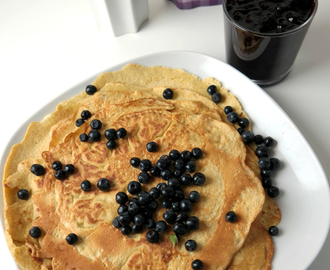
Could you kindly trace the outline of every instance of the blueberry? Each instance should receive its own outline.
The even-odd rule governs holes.
[[[116,134],[118,138],[122,138],[126,137],[127,133],[127,132],[125,128],[119,128],[116,133]]]
[[[271,178],[267,177],[263,177],[262,180],[262,184],[263,188],[270,188],[272,186],[272,182]]]
[[[183,170],[185,166],[185,164],[183,160],[179,159],[175,161],[174,164],[174,168],[178,170]]]
[[[190,152],[187,150],[183,151],[181,154],[181,159],[184,160],[182,161],[186,163],[187,162],[192,158],[192,156],[191,152]]]
[[[167,155],[162,155],[160,158],[160,160],[165,160],[167,165],[168,168],[170,166],[172,161],[170,157]]]
[[[93,85],[87,85],[85,90],[88,95],[93,95],[97,92],[97,88]]]
[[[119,217],[118,217],[114,218],[114,219],[112,223],[115,228],[121,228],[122,226],[122,225],[119,221]]]
[[[92,116],[90,111],[86,110],[85,110],[81,112],[81,117],[83,120],[87,120]]]
[[[117,210],[118,215],[122,215],[121,214],[128,211],[128,206],[126,205],[120,205]]]
[[[215,92],[216,94],[217,89],[218,88],[214,85],[210,85],[207,89],[207,93],[212,96]]]
[[[54,175],[57,180],[65,180],[66,178],[66,173],[62,170],[58,171],[55,171]]]
[[[261,172],[261,176],[264,177],[270,177],[272,175],[273,171],[274,170],[266,169],[262,169]]]
[[[245,130],[244,128],[239,127],[237,130],[240,135],[242,135]]]
[[[151,210],[154,211],[158,208],[158,202],[155,200],[150,200],[150,201],[146,207]]]
[[[172,176],[176,178],[180,178],[182,174],[182,171],[177,169],[175,169],[172,174]]]
[[[186,171],[189,173],[193,173],[196,169],[196,165],[194,161],[188,161],[185,166]]]
[[[34,227],[30,229],[29,233],[31,237],[35,238],[39,238],[41,235],[41,231],[39,227]]]
[[[172,173],[169,169],[165,169],[160,171],[160,176],[163,180],[167,180],[170,179],[171,175],[172,177]]]
[[[107,140],[113,140],[117,139],[117,137],[116,130],[112,128],[113,129],[109,129],[105,130],[104,134]]]
[[[192,149],[191,153],[193,158],[197,160],[201,158],[203,155],[203,153],[201,149],[199,148],[196,148]]]
[[[252,143],[254,140],[254,135],[251,131],[247,130],[245,130],[241,135],[241,137],[244,143],[247,144]]]
[[[29,194],[28,190],[24,189],[20,189],[17,193],[17,197],[22,200],[27,200],[29,198]]]
[[[176,202],[171,203],[172,210],[175,212],[180,212],[181,208],[180,210],[180,204],[178,201]]]
[[[176,220],[177,217],[175,213],[172,209],[165,211],[163,215],[164,220],[168,223],[170,224],[174,224]]]
[[[70,233],[70,234],[66,236],[66,242],[70,245],[74,245],[78,240],[78,236],[76,234],[72,233]]]
[[[195,230],[199,229],[199,219],[196,217],[194,216],[190,216],[192,217],[188,217],[186,221],[186,223],[188,230],[195,231]]]
[[[157,149],[157,144],[154,142],[148,142],[146,146],[147,151],[150,152],[155,152]]]
[[[54,161],[52,165],[52,168],[56,171],[62,170],[62,165],[60,161]]]
[[[102,191],[109,191],[110,189],[110,184],[109,180],[105,178],[102,178],[98,180],[97,185],[98,189]]]
[[[123,235],[128,235],[132,232],[132,228],[128,225],[124,225],[123,227],[122,225],[121,232]]]
[[[152,168],[150,170],[150,174],[155,177],[156,177],[160,176],[160,172],[161,170],[156,166],[152,166]]]
[[[161,190],[161,194],[163,198],[169,199],[173,197],[174,195],[174,191],[173,187],[167,186],[165,187]]]
[[[87,142],[88,140],[88,135],[84,133],[83,133],[79,135],[79,138],[81,142]]]
[[[154,187],[150,189],[149,193],[150,197],[154,199],[158,199],[160,195],[160,190]]]
[[[144,159],[140,161],[139,168],[142,171],[150,171],[151,167],[152,169],[152,164],[150,160]]]
[[[227,114],[227,119],[230,123],[234,123],[238,122],[239,118],[239,115],[235,112],[231,111],[233,112],[231,112]]]
[[[160,183],[155,187],[159,190],[161,190],[167,186],[167,184],[165,183]]]
[[[138,203],[143,206],[148,204],[150,201],[150,195],[145,191],[143,190],[139,192],[138,195]]]
[[[172,99],[174,95],[174,93],[172,89],[168,88],[164,90],[163,93],[163,98],[166,99]]]
[[[189,200],[192,202],[197,202],[199,200],[200,196],[199,192],[195,191],[191,191],[189,195]]]
[[[278,188],[276,186],[272,186],[267,189],[267,193],[269,197],[273,198],[278,196],[280,192]]]
[[[125,205],[127,203],[128,199],[128,197],[126,193],[122,192],[118,192],[115,197],[116,202],[121,205]]]
[[[81,182],[81,186],[80,184],[82,190],[86,192],[89,192],[91,189],[91,185],[90,181],[86,180],[85,180]]]
[[[138,202],[134,200],[130,200],[128,204],[128,211],[130,214],[135,215],[139,213],[140,213],[141,209],[141,208]]]
[[[194,251],[197,247],[197,245],[196,241],[192,240],[188,240],[187,242],[186,240],[185,246],[186,250],[190,252]]]
[[[193,180],[194,184],[198,186],[202,186],[205,182],[205,178],[204,174],[200,173],[195,173],[193,176]]]
[[[154,229],[156,226],[156,224],[152,218],[148,218],[145,223],[145,227],[148,229]]]
[[[185,185],[183,186],[187,186],[192,183],[193,179],[191,175],[187,174],[183,174],[180,179],[180,184]]]
[[[174,191],[174,195],[172,199],[174,201],[175,201],[179,202],[184,199],[185,195],[183,191],[181,189],[177,189]]]
[[[30,169],[30,170],[33,174],[37,176],[41,176],[41,175],[45,174],[45,169],[42,165],[38,164],[33,164]]]
[[[163,198],[162,204],[162,208],[166,209],[170,209],[172,207],[172,203],[169,199],[165,198],[164,200]]]
[[[138,175],[138,181],[143,184],[146,184],[149,179],[149,174],[147,172],[143,171]]]
[[[237,220],[237,216],[235,212],[232,211],[228,212],[225,216],[226,220],[231,223],[235,222]]]
[[[88,134],[89,141],[94,142],[100,141],[101,137],[101,135],[99,131],[95,129],[92,129]]]
[[[164,232],[166,230],[167,226],[166,222],[161,220],[156,222],[156,228],[155,226],[156,231],[160,232]]]
[[[181,221],[177,221],[173,226],[173,232],[178,235],[183,235],[187,232],[187,228],[186,225],[182,222]]]
[[[141,184],[139,182],[135,181],[131,181],[128,185],[127,187],[127,191],[131,194],[133,195],[139,193],[141,189]]]
[[[160,169],[160,170],[164,170],[168,168],[168,162],[164,159],[159,159],[156,163],[156,167]]]
[[[264,169],[269,169],[270,167],[270,161],[269,159],[265,157],[262,157],[258,159],[258,162],[259,168],[263,170]]]
[[[143,225],[139,224],[133,223],[131,229],[132,229],[132,233],[140,233],[143,229]]]
[[[176,221],[180,221],[184,222],[187,221],[188,217],[188,214],[185,212],[181,212],[177,215],[176,220]],[[190,222],[190,226],[191,224],[193,222]]]
[[[279,231],[277,227],[275,226],[271,226],[268,231],[271,236],[274,236],[278,235]]]
[[[263,136],[258,134],[259,135],[255,135],[254,140],[254,142],[258,145],[262,144],[264,141]]]
[[[270,165],[269,169],[273,170],[277,170],[280,166],[280,162],[279,159],[275,158],[270,158]]]
[[[265,146],[269,147],[272,146],[274,141],[272,137],[266,137],[265,139],[264,137],[264,142]]]
[[[175,150],[170,151],[169,156],[173,161],[178,160],[180,157],[180,153],[179,151],[174,149]]]
[[[218,103],[220,103],[222,99],[222,95],[218,92],[217,92],[213,94],[212,95],[211,97],[213,102],[217,104]]]
[[[255,153],[258,158],[263,157],[268,157],[270,153],[270,149],[268,147],[264,146],[258,146],[255,151]]]
[[[80,119],[77,119],[75,124],[76,124],[77,127],[79,127],[83,125],[85,123],[83,119],[79,118]]]
[[[174,188],[172,189],[176,189],[180,188],[180,183],[178,179],[173,177],[169,179],[168,182],[168,186],[170,186]]]
[[[238,120],[238,125],[243,128],[246,128],[249,124],[249,120],[246,118],[242,118]]]
[[[183,199],[180,203],[180,207],[181,211],[185,212],[189,212],[192,208],[192,206],[191,201],[187,199]]]
[[[130,163],[132,167],[133,165],[133,167],[138,168],[140,163],[140,159],[136,157],[134,157],[130,159]]]
[[[202,270],[204,265],[203,266],[203,262],[201,260],[197,259],[193,261],[191,265],[192,269],[195,270]]]
[[[124,212],[120,215],[119,215],[118,219],[121,224],[124,225],[128,225],[131,221],[131,217],[129,213],[130,212]]]
[[[95,119],[91,121],[90,125],[92,129],[97,129],[97,130],[101,129],[102,125],[101,121],[97,119]]]
[[[70,164],[68,164],[64,166],[63,170],[66,174],[70,175],[74,173],[75,172],[75,168],[74,165]]]
[[[143,225],[144,225],[146,220],[145,219],[143,215],[139,214],[138,214],[134,216],[133,219],[134,224]]]
[[[233,112],[233,108],[230,106],[226,106],[224,109],[224,113],[227,115],[232,112]]]
[[[146,237],[147,241],[150,243],[155,243],[159,241],[159,233],[155,230],[151,230],[147,232]]]
[[[117,144],[115,140],[110,140],[106,143],[106,147],[110,150],[112,150],[116,148]]]

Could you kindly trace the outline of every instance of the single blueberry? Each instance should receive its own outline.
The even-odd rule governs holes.
[[[85,110],[81,112],[81,117],[83,120],[87,120],[92,116],[90,111],[86,110]]]
[[[128,197],[126,193],[122,192],[118,192],[115,197],[116,202],[121,205],[125,205],[127,203],[128,199]]]
[[[133,195],[139,193],[141,189],[141,184],[139,182],[135,181],[131,181],[128,185],[127,187],[127,191],[131,194]]]
[[[195,148],[193,149],[192,149],[191,153],[193,158],[197,160],[201,158],[203,155],[203,151],[199,148]]]
[[[74,245],[78,240],[78,236],[76,234],[72,233],[70,233],[70,234],[66,236],[66,242],[70,245]]]
[[[83,133],[79,135],[79,138],[81,142],[87,142],[88,140],[88,135],[84,133]]]
[[[195,173],[193,176],[193,180],[194,184],[198,186],[202,186],[205,182],[205,175],[201,173]]]
[[[188,212],[192,209],[192,205],[191,201],[187,199],[183,199],[180,203],[180,208],[182,212]]]
[[[226,106],[224,109],[224,113],[227,115],[231,112],[233,112],[233,108],[230,106]]]
[[[75,124],[76,124],[77,127],[79,127],[83,125],[85,123],[83,119],[79,118],[80,119],[77,119]]]
[[[54,161],[52,165],[52,168],[56,171],[62,170],[62,163],[59,161]]]
[[[86,180],[85,180],[81,182],[81,189],[86,192],[89,192],[91,189],[91,185],[90,181]]]
[[[268,188],[267,191],[268,196],[272,198],[277,197],[280,193],[279,189],[275,186],[272,186]]]
[[[117,144],[115,140],[110,140],[106,143],[106,147],[110,150],[112,150],[116,148]]]
[[[150,201],[150,195],[145,191],[143,190],[139,192],[138,195],[138,203],[143,206],[148,204]]]
[[[184,160],[182,161],[186,163],[187,162],[192,158],[192,155],[190,151],[186,150],[181,153],[181,159]]]
[[[59,170],[61,171],[55,171],[54,175],[57,180],[65,180],[67,175],[66,174],[63,170]]]
[[[174,95],[174,93],[172,89],[168,88],[164,90],[163,93],[163,98],[166,99],[172,99]]]
[[[186,221],[186,223],[188,230],[195,231],[195,230],[199,229],[199,219],[196,217],[194,216],[190,216],[192,217],[188,217]]]
[[[226,220],[231,223],[235,222],[237,220],[237,216],[235,212],[232,211],[228,212],[225,216]]]
[[[185,168],[188,173],[192,173],[196,170],[196,166],[195,162],[190,160],[190,161],[187,162],[185,166]]]
[[[274,141],[275,140],[271,137],[266,137],[265,139],[264,137],[264,142],[265,146],[269,147],[273,145]]]
[[[163,180],[167,180],[170,179],[171,175],[172,177],[172,173],[169,169],[165,169],[160,171],[160,176]]]
[[[85,90],[88,95],[93,95],[97,92],[97,88],[93,85],[87,85]]]
[[[116,130],[112,128],[113,129],[109,129],[105,130],[104,134],[106,138],[106,139],[110,140],[114,140],[117,139],[117,135],[116,132],[117,132]]]
[[[246,128],[249,124],[249,120],[246,118],[242,118],[238,120],[238,125],[243,128]]]
[[[154,187],[150,189],[149,193],[150,197],[154,199],[158,199],[160,195],[160,190]]]
[[[199,192],[195,191],[191,191],[189,195],[189,200],[192,202],[197,202],[199,200],[200,196]]]
[[[150,243],[155,243],[159,241],[159,233],[155,230],[151,230],[147,232],[146,237],[147,241]]]
[[[119,221],[119,217],[118,217],[114,218],[114,219],[112,223],[115,228],[121,228],[122,226],[122,225]]]
[[[230,123],[234,123],[238,122],[239,118],[239,115],[235,112],[231,111],[233,112],[231,112],[227,114],[227,119]]]
[[[161,170],[156,166],[152,166],[150,170],[150,174],[155,177],[156,177],[160,176],[160,172]]]
[[[213,102],[217,104],[218,103],[220,103],[222,99],[222,95],[218,92],[217,92],[213,94],[212,95],[211,97]]]
[[[102,178],[98,180],[97,184],[97,188],[100,190],[106,192],[104,191],[109,191],[110,189],[110,184],[109,180],[105,178]]]
[[[271,236],[274,236],[278,235],[279,231],[277,227],[275,226],[271,226],[268,231]]]
[[[152,164],[150,160],[146,159],[144,159],[140,161],[139,168],[142,171],[150,171],[151,167],[152,169]]]
[[[207,93],[212,96],[212,94],[216,93],[217,89],[218,88],[214,85],[210,85],[207,89]]]
[[[28,190],[24,189],[20,189],[17,193],[17,197],[22,200],[27,200],[29,198],[29,194]]]
[[[241,135],[241,137],[244,143],[247,144],[252,143],[254,140],[254,135],[251,131],[247,130],[245,130]]]
[[[143,229],[143,225],[139,224],[133,223],[131,229],[132,229],[132,233],[140,233]]]
[[[262,146],[258,146],[255,151],[255,153],[258,158],[263,157],[268,157],[270,153],[270,148],[260,145]]]
[[[258,145],[262,144],[264,141],[263,136],[258,134],[259,135],[255,135],[254,142]]]
[[[188,240],[187,240],[185,244],[185,246],[186,250],[190,252],[194,251],[197,247],[197,244],[195,240],[190,240],[192,239]]]
[[[33,174],[37,176],[41,176],[41,175],[45,174],[45,169],[42,165],[38,164],[33,164],[30,169],[30,170]]]
[[[193,270],[202,270],[204,266],[202,261],[198,259],[194,260],[191,265],[191,266]]]
[[[73,174],[75,172],[75,168],[74,165],[70,164],[68,164],[64,166],[63,171],[68,175]]]
[[[174,224],[176,220],[177,217],[175,213],[171,208],[169,211],[168,209],[165,213],[164,211],[163,217],[166,222],[170,224]]]
[[[177,221],[173,226],[173,232],[178,235],[184,235],[187,231],[187,227],[183,222],[179,221]]]
[[[41,231],[39,227],[34,227],[30,229],[29,233],[31,237],[35,238],[39,238],[41,235]]]
[[[116,134],[118,138],[122,138],[126,137],[127,133],[127,132],[125,128],[119,128],[116,133]]]
[[[132,232],[132,228],[128,225],[124,225],[123,227],[122,225],[121,232],[123,235],[128,235]]]
[[[149,178],[149,174],[147,172],[143,171],[138,175],[138,181],[143,184],[146,184],[148,182]]]
[[[130,163],[132,167],[133,165],[133,167],[138,168],[140,163],[140,159],[136,157],[134,157],[130,159]]]
[[[179,151],[174,149],[175,150],[170,151],[169,156],[173,161],[178,160],[180,157],[180,153]]]
[[[164,232],[166,230],[167,226],[166,222],[162,220],[156,222],[156,228],[155,226],[156,231],[160,232]]]
[[[260,157],[258,160],[258,162],[259,168],[263,170],[264,169],[269,169],[270,167],[270,160],[266,157]]]
[[[193,177],[191,175],[187,174],[183,174],[180,179],[180,184],[186,186],[187,186],[192,183],[193,179]]]
[[[270,168],[268,168],[272,170],[276,170],[280,167],[280,163],[279,159],[275,158],[270,158]]]
[[[94,142],[100,141],[101,137],[101,135],[99,131],[95,129],[92,129],[88,134],[89,141]]]
[[[101,121],[97,119],[95,119],[91,121],[90,125],[92,129],[101,129],[102,125]]]
[[[157,150],[157,146],[156,142],[148,142],[146,146],[147,151],[150,152],[155,152]]]

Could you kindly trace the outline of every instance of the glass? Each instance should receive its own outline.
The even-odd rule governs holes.
[[[296,28],[286,32],[276,33],[261,33],[249,30],[239,25],[234,19],[230,17],[226,8],[227,0],[223,0],[225,38],[226,56],[228,63],[244,74],[260,86],[268,86],[276,84],[284,80],[291,70],[297,55],[316,12],[319,0],[315,0],[314,8],[310,16],[306,22]]]

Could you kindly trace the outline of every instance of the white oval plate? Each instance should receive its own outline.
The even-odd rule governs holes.
[[[207,55],[190,52],[175,51],[152,54],[133,59],[110,68],[105,71],[114,71],[119,70],[128,63],[134,63],[149,66],[159,65],[174,68],[181,68],[201,78],[214,77],[219,81],[240,100],[244,109],[252,120],[254,133],[273,137],[278,143],[273,149],[273,157],[279,158],[282,163],[281,168],[273,178],[274,184],[280,188],[281,194],[275,199],[282,212],[282,220],[279,225],[280,235],[273,237],[275,249],[272,265],[272,270],[294,269],[299,270],[306,269],[314,260],[323,246],[329,229],[330,217],[329,185],[324,172],[315,154],[305,139],[295,125],[273,99],[266,94],[263,90],[231,66]],[[10,152],[12,145],[21,141],[31,121],[39,121],[45,116],[55,110],[57,104],[72,97],[84,90],[85,86],[92,83],[97,76],[93,76],[73,87],[45,106],[24,123],[13,136],[6,148],[1,159],[0,170],[2,176],[6,158]],[[20,269],[10,256],[2,259],[2,265],[6,265],[6,269]],[[3,199],[0,197],[1,217],[1,234],[4,230],[3,215]],[[0,243],[1,251],[7,249],[5,241]]]

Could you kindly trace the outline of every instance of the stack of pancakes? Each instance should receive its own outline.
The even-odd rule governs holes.
[[[99,76],[93,84],[99,90],[93,95],[87,95],[85,91],[58,106],[56,112],[47,116],[40,122],[31,123],[23,141],[13,147],[6,164],[3,183],[4,187],[6,238],[10,251],[22,269],[160,269],[191,269],[191,262],[199,258],[204,264],[204,269],[270,269],[270,262],[273,255],[273,243],[267,231],[269,227],[277,225],[280,220],[280,210],[274,201],[265,194],[261,184],[258,160],[250,146],[244,144],[234,125],[228,122],[223,109],[229,105],[242,117],[247,117],[237,99],[213,78],[200,79],[180,69],[171,69],[163,67],[145,67],[130,63],[120,71],[104,73]],[[186,196],[194,189],[202,195],[189,214],[200,219],[200,228],[181,237],[176,247],[169,241],[170,229],[162,233],[158,243],[149,243],[146,239],[147,229],[141,233],[125,236],[111,224],[113,220],[118,215],[115,194],[121,191],[127,193],[127,183],[136,181],[140,171],[130,165],[130,158],[149,159],[154,165],[161,155],[167,155],[173,148],[179,151],[190,150],[197,147],[203,150],[203,157],[196,162],[196,171],[203,173],[207,179],[203,186],[192,185],[184,188]],[[101,140],[97,142],[80,142],[79,135],[91,131],[90,123],[94,118],[102,121]],[[117,140],[117,147],[113,150],[107,149],[104,131],[110,128],[118,129],[124,127],[128,134],[124,139]],[[75,165],[75,172],[64,181],[56,180],[52,166],[54,161]],[[223,97],[220,103],[214,104],[206,90],[209,85],[215,85]],[[106,193],[95,187],[100,177],[110,180],[111,188]],[[89,110],[93,116],[77,128],[75,123],[83,110]],[[40,164],[45,167],[45,174],[37,177],[29,171],[33,164]],[[158,177],[154,177],[146,184],[142,184],[142,189],[148,191],[164,180]],[[192,252],[186,251],[184,244],[190,238],[197,242],[198,248]],[[41,237],[34,239],[28,234],[31,227],[39,227],[42,232]],[[21,200],[16,196],[19,189],[27,189],[30,194],[29,200]],[[75,245],[69,245],[65,239],[69,233],[75,233],[79,239]],[[238,220],[232,224],[225,220],[225,214],[234,210]],[[89,193],[81,190],[80,183],[88,179],[92,184],[92,189]],[[174,99],[166,100],[162,95],[165,88],[171,88],[174,92]],[[156,152],[151,153],[146,150],[146,144],[151,141],[157,142],[158,148]],[[162,220],[163,210],[160,206],[154,216],[155,221]]]

